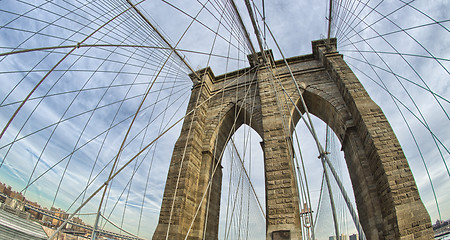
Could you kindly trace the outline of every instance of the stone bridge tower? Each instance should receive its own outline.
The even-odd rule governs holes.
[[[266,239],[301,239],[298,192],[293,170],[290,136],[300,117],[293,104],[286,97],[285,93],[292,97],[298,108],[303,110],[297,89],[283,61],[273,61],[269,50],[267,64],[259,64],[261,57],[249,56],[251,67],[215,77],[210,67],[191,75],[194,84],[187,112],[192,112],[185,118],[180,136],[174,148],[160,213],[159,223],[152,239],[184,239],[188,233],[188,239],[218,239],[218,229],[222,175],[220,164],[222,151],[231,135],[243,124],[249,125],[261,136],[264,155],[266,199]],[[373,102],[363,87],[336,49],[336,42],[333,38],[329,47],[321,40],[312,42],[313,54],[286,59],[303,94],[304,99],[310,112],[324,121],[333,129],[342,144],[355,195],[360,220],[368,239],[433,239],[430,218],[420,198],[409,166],[399,143],[381,109]]]

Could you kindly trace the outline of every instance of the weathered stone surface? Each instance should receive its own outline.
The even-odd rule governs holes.
[[[187,112],[196,109],[184,121],[181,134],[174,149],[161,208],[159,223],[152,239],[173,239],[184,239],[187,234],[189,239],[217,239],[222,175],[220,161],[223,149],[234,132],[243,124],[249,125],[261,136],[264,155],[266,196],[267,239],[301,239],[298,192],[293,172],[291,134],[300,117],[296,108],[305,111],[300,99],[299,92],[283,61],[276,61],[270,56],[270,65],[259,65],[261,54],[256,58],[248,57],[252,62],[252,68],[243,69],[216,77],[209,68],[196,72],[201,79],[192,74],[194,85]],[[429,239],[433,238],[430,219],[421,201],[410,169],[398,141],[381,109],[373,102],[356,77],[335,49],[335,40],[331,46],[326,46],[324,41],[314,41],[313,54],[287,59],[305,101],[308,111],[325,121],[334,131],[341,141],[353,186],[360,219],[368,239]],[[271,55],[270,50],[264,53]]]

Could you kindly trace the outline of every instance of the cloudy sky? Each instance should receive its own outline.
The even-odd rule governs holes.
[[[44,49],[0,56],[0,124],[2,131],[20,104],[38,83],[39,85],[15,117],[0,140],[0,181],[11,185],[18,191],[26,188],[26,197],[47,207],[54,206],[73,211],[106,180],[117,156],[121,167],[138,153],[139,149],[146,149],[116,177],[107,193],[108,198],[103,214],[126,229],[143,237],[150,237],[156,225],[172,148],[181,127],[177,122],[184,115],[192,84],[187,74],[191,72],[144,21],[123,0],[69,1],[34,1],[2,0],[0,6],[0,52],[4,53],[39,48]],[[381,106],[392,126],[408,159],[424,203],[434,223],[439,216],[424,162],[428,168],[443,219],[450,218],[450,196],[446,191],[450,186],[450,176],[444,163],[449,164],[450,79],[449,2],[444,0],[388,1],[336,1],[335,18],[333,24],[333,35],[338,37],[338,49],[377,104]],[[195,71],[210,65],[216,76],[248,66],[246,55],[250,53],[242,33],[230,19],[230,11],[222,12],[224,1],[132,1],[150,21],[171,43]],[[266,21],[284,55],[289,57],[311,53],[311,41],[323,38],[327,32],[327,1],[312,1],[275,0],[264,2]],[[248,169],[260,201],[264,208],[264,191],[261,150],[258,135],[245,125],[235,135],[235,141]],[[315,145],[305,127],[299,124],[297,128],[307,169],[313,205],[318,204],[322,172]],[[241,175],[236,154],[230,146],[223,157],[224,174],[220,229],[221,235],[236,236],[227,219],[228,186],[238,184]],[[250,215],[255,228],[249,236],[259,240],[265,225],[255,199],[250,196],[244,203],[251,207],[243,215]],[[244,1],[235,1],[257,52],[258,46]],[[257,14],[257,20],[268,49],[272,49],[277,60],[281,55],[268,31],[263,28],[261,16]],[[350,180],[336,140],[336,162],[351,196]],[[95,213],[100,199],[97,195],[81,212]],[[325,139],[325,125],[318,118],[314,122],[321,140]],[[329,220],[329,207],[323,207],[318,223]],[[355,232],[350,222],[343,220],[342,229],[349,233]],[[255,7],[263,14],[262,1],[254,1]],[[324,228],[321,237],[326,238],[333,230]],[[249,183],[243,180],[242,191],[249,192]],[[156,142],[151,142],[167,129],[171,129]],[[90,223],[94,218],[85,216],[85,220]],[[343,201],[339,200],[339,209],[343,209]],[[340,217],[350,220],[344,212]],[[137,117],[133,122],[134,113],[139,110]],[[123,151],[117,155],[123,141]],[[329,204],[324,196],[323,206]],[[138,107],[146,95],[144,105]]]

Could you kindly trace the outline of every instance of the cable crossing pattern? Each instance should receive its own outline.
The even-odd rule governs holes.
[[[339,84],[340,69],[330,70],[339,53],[372,99],[384,111],[374,117],[383,122],[384,114],[393,130],[396,147],[405,155],[407,170],[395,184],[402,187],[396,194],[407,188],[411,177],[432,223],[449,219],[450,155],[450,70],[450,15],[442,9],[450,7],[447,2],[363,0],[329,0],[325,1],[205,0],[177,1],[116,0],[30,1],[2,1],[0,6],[0,182],[10,185],[30,201],[49,208],[58,207],[71,214],[49,239],[53,239],[73,217],[82,213],[94,240],[97,233],[108,232],[130,237],[171,239],[173,229],[183,228],[182,240],[194,235],[199,239],[262,239],[269,233],[282,237],[289,233],[271,229],[272,216],[291,211],[271,208],[277,204],[296,205],[292,221],[299,226],[289,234],[304,239],[324,239],[357,233],[361,239],[372,239],[374,234],[363,227],[383,224],[368,222],[360,203],[365,196],[372,196],[358,180],[354,168],[366,174],[372,165],[356,166],[347,144],[361,129],[359,120],[343,119],[326,112],[330,107],[319,99],[330,99],[331,106],[340,104],[324,81],[329,78]],[[267,185],[270,178],[268,130],[259,123],[268,115],[278,118],[277,141],[287,146],[284,152],[292,177]],[[271,195],[290,184],[294,203],[272,200]],[[381,136],[364,138],[362,144],[392,137],[381,128],[374,131]],[[349,103],[337,113],[354,116]],[[212,136],[209,144],[196,140],[199,136]],[[360,97],[365,93],[341,92],[345,102],[347,94]],[[184,206],[191,213],[184,217],[177,215]],[[398,163],[401,157],[387,153],[381,157],[392,157]],[[264,96],[274,96],[267,109]],[[314,81],[306,77],[321,74],[321,80]],[[196,183],[188,177],[200,173]],[[388,163],[382,171],[390,171]],[[364,155],[368,160],[373,153]],[[213,128],[216,123],[220,131]]]

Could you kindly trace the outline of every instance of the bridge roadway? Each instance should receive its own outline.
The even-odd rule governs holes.
[[[444,237],[442,236],[449,235],[450,237],[450,229],[446,229],[441,231],[436,232],[435,230],[435,233],[434,238],[437,239],[441,239],[440,237]],[[443,239],[445,238],[441,238]]]
[[[126,240],[143,240],[143,238],[141,238],[133,236],[124,235],[104,230],[97,230],[100,236],[111,237],[113,237]],[[48,210],[41,209],[29,204],[25,204],[25,208],[27,208],[34,211],[50,217],[61,221],[65,221],[66,219],[53,215],[53,212]],[[77,223],[70,220],[68,223],[69,224],[86,229],[90,231],[93,231],[93,227],[91,226]],[[450,233],[450,229],[446,229],[446,231],[444,231],[437,233],[436,234],[436,231],[434,236],[436,239]]]
[[[120,234],[114,232],[108,231],[101,229],[97,229],[96,232],[101,236],[119,238],[117,239],[130,240],[143,240],[143,238],[139,238],[139,237]],[[33,211],[40,213],[44,215],[61,221],[65,221],[66,219],[59,217],[54,215],[52,211],[42,209],[26,203],[24,207]],[[76,223],[71,220],[67,223],[69,224],[86,229],[92,232],[93,231],[93,227],[92,226]]]

